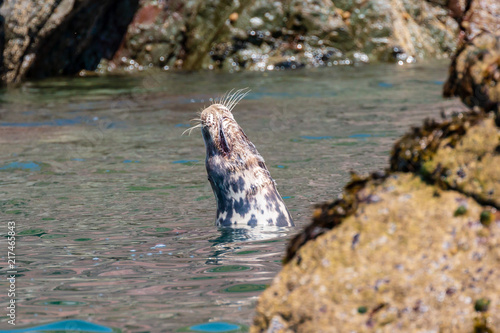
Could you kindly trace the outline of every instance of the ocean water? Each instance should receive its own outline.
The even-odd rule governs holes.
[[[9,325],[5,306],[0,313],[0,331],[40,326],[37,331],[142,332],[226,332],[247,331],[259,295],[270,283],[281,267],[281,261],[287,241],[309,223],[313,204],[337,198],[351,171],[366,173],[387,167],[391,146],[398,137],[427,117],[440,118],[440,112],[463,109],[458,101],[441,99],[441,89],[448,70],[445,62],[405,66],[385,65],[255,73],[188,73],[156,72],[138,76],[62,78],[27,83],[0,91],[0,236],[6,241],[9,220],[15,223],[16,295],[16,327]],[[181,133],[194,124],[189,121],[215,98],[231,89],[245,87],[252,90],[234,109],[234,116],[261,153],[296,223],[296,227],[274,231],[217,229],[214,225],[215,204],[204,166],[204,145],[199,129],[184,137]],[[7,242],[2,241],[0,272],[7,275]],[[0,280],[0,304],[8,304],[8,281]]]

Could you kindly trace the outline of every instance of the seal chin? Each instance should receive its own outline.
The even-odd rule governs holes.
[[[265,164],[264,160],[255,147],[245,134],[234,118],[229,108],[223,104],[214,104],[202,111],[201,118],[202,132],[206,148],[206,167],[209,181],[212,187],[217,203],[217,210],[216,225],[221,226],[243,227],[268,226],[294,226],[293,222],[287,209]]]

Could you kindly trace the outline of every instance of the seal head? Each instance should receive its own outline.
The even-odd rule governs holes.
[[[294,226],[293,221],[286,207],[266,166],[263,158],[235,120],[229,108],[222,104],[213,104],[201,112],[201,127],[206,149],[206,166],[208,177],[216,199],[217,205],[216,225],[237,227],[252,226]]]

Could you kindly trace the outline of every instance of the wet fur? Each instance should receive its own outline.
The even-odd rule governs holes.
[[[234,95],[230,94],[221,100],[222,104],[214,104],[203,110],[200,117],[202,132],[206,148],[206,167],[209,181],[212,187],[217,203],[216,225],[238,227],[251,226],[294,226],[293,221],[281,197],[261,155],[234,119],[231,110],[243,96],[241,91],[237,91]]]

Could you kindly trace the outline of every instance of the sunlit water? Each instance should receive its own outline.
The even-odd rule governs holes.
[[[0,235],[7,235],[7,221],[15,221],[17,230],[16,255],[19,273],[16,280],[17,328],[38,325],[66,319],[80,319],[127,332],[169,332],[212,321],[233,323],[244,328],[250,324],[257,298],[280,269],[286,241],[309,222],[312,204],[335,198],[348,180],[350,169],[363,173],[386,167],[391,146],[397,137],[429,116],[438,117],[442,109],[459,108],[458,102],[441,100],[441,85],[446,76],[446,64],[405,67],[393,65],[236,74],[206,73],[187,74],[165,73],[135,77],[57,79],[25,84],[18,88],[6,90],[1,96],[0,125]],[[218,230],[214,225],[215,203],[204,168],[204,146],[199,129],[188,136],[180,135],[209,99],[234,88],[250,87],[252,91],[234,110],[235,117],[263,156],[298,227],[273,233],[249,233],[239,230]],[[1,279],[0,303],[7,304],[7,282]],[[7,244],[1,241],[2,272],[6,272]],[[5,309],[2,305],[0,327],[9,330]]]

